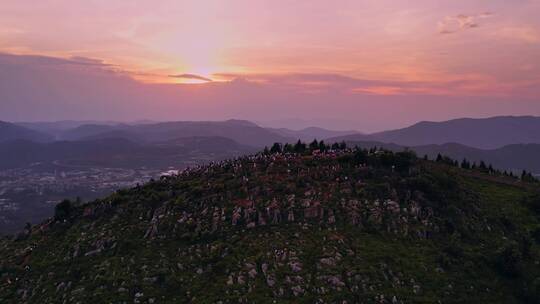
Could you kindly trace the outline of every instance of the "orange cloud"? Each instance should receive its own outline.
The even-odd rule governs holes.
[[[206,82],[210,82],[214,81],[212,79],[201,76],[200,75],[192,74],[184,73],[186,74],[182,74],[168,75],[168,77],[173,78],[189,80],[194,80]]]

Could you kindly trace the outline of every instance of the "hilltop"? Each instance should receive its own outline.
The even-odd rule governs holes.
[[[65,201],[56,207],[55,217],[39,225],[29,226],[17,237],[0,241],[0,303],[81,303],[96,302],[119,303],[282,303],[523,303],[533,303],[540,298],[540,200],[538,184],[500,175],[420,159],[410,152],[352,149],[337,145],[314,147],[298,144],[284,153],[278,144],[262,153],[189,169],[176,176],[168,177],[85,204]]]

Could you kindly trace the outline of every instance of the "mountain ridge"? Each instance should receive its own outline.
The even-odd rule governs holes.
[[[447,156],[460,162],[465,159],[472,163],[473,162],[479,163],[484,162],[492,165],[496,168],[502,170],[507,170],[519,174],[522,170],[531,171],[536,174],[540,174],[540,161],[537,156],[540,151],[540,144],[513,144],[493,149],[482,149],[471,147],[457,143],[434,144],[417,146],[404,146],[391,143],[386,143],[375,141],[345,141],[348,145],[353,146],[357,145],[364,148],[379,147],[397,152],[408,150],[416,152],[420,156],[427,156],[431,159],[435,159],[438,155]]]
[[[0,142],[5,142],[19,139],[30,140],[38,142],[44,142],[51,141],[52,137],[44,133],[36,131],[11,123],[0,121]]]
[[[540,117],[530,116],[498,116],[487,118],[462,118],[439,122],[423,121],[401,129],[391,130],[365,135],[356,135],[336,137],[327,140],[334,141],[377,141],[387,143],[393,143],[406,146],[413,146],[433,144],[443,144],[453,142],[476,148],[487,149],[499,148],[506,145],[515,144],[540,143]]]
[[[241,144],[257,147],[263,147],[266,145],[271,145],[273,142],[292,141],[292,138],[288,138],[272,132],[248,121],[240,120],[229,120],[225,121],[183,121],[152,123],[141,125],[83,125],[67,131],[62,134],[61,138],[72,140],[78,140],[86,138],[98,138],[111,132],[124,132],[125,136],[138,139],[143,142],[151,143],[152,142],[168,140],[181,137],[204,136],[214,136],[227,137]]]

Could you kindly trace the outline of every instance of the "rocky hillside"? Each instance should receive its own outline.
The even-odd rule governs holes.
[[[489,175],[418,159],[413,154],[363,150],[311,151],[300,148],[297,153],[264,153],[188,170],[176,177],[169,177],[84,205],[66,201],[57,206],[55,218],[37,226],[29,227],[16,237],[0,242],[0,303],[528,303],[535,303],[540,297],[540,202],[537,185],[502,176]]]

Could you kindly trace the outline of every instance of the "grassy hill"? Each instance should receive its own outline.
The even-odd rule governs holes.
[[[0,303],[346,303],[536,303],[540,297],[540,199],[537,183],[526,183],[513,178],[486,174],[419,159],[412,154],[362,150],[308,151],[299,153],[263,153],[187,170],[178,176],[166,178],[83,205],[66,201],[57,206],[55,219],[28,228],[17,237],[0,241]]]

